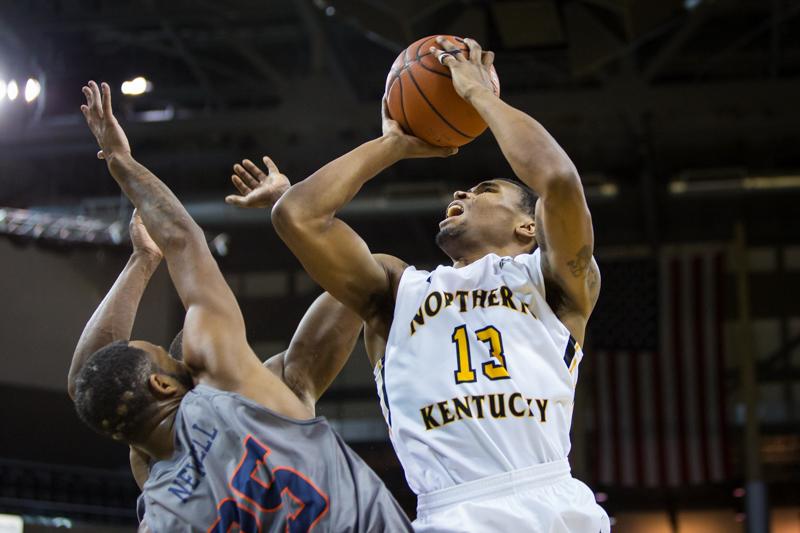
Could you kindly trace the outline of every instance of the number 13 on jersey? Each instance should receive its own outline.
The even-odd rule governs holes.
[[[492,359],[482,364],[482,370],[484,375],[491,380],[509,379],[506,357],[504,353],[501,333],[493,326],[488,326],[474,332],[478,340],[487,344]],[[466,325],[460,325],[454,329],[451,339],[456,346],[457,368],[454,373],[456,384],[477,382],[476,373],[472,362],[470,346]]]

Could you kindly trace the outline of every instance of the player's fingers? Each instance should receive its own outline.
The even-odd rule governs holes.
[[[231,180],[234,186],[242,195],[246,195],[250,193],[251,189],[236,175],[232,175]]]
[[[80,106],[80,110],[88,122],[89,119],[89,110],[88,106],[84,104]]]
[[[234,172],[241,181],[250,189],[258,187],[259,181],[250,174],[242,165],[236,164],[233,168]]]
[[[242,165],[247,172],[249,173],[249,177],[253,179],[256,186],[267,179],[267,175],[256,165],[248,159],[242,160]],[[253,186],[249,181],[245,181],[250,185]]]
[[[262,160],[267,168],[269,174],[279,174],[280,172],[277,166],[269,156],[263,156]]]
[[[452,64],[457,60],[451,54],[446,51],[441,50],[431,46],[430,51],[437,59],[442,65],[448,66]]]
[[[108,116],[112,116],[111,96],[110,87],[106,82],[101,82],[102,98],[102,106],[104,113]]]
[[[99,88],[97,84],[93,80],[89,82],[89,87],[91,91],[93,99],[92,106],[93,110],[102,118],[103,117],[103,113],[101,105],[101,96]]]
[[[482,48],[478,42],[470,38],[463,40],[467,45],[469,49],[469,59],[472,63],[477,64],[481,64],[482,52]]]
[[[83,86],[82,88],[82,92],[84,95],[86,99],[86,104],[87,108],[91,108],[92,104],[92,95],[91,91],[88,86]]]
[[[225,197],[225,202],[230,205],[233,205],[239,207],[246,207],[246,202],[242,196],[233,195],[229,195]]]
[[[485,51],[482,55],[482,64],[487,67],[492,65],[494,60],[495,56],[494,52],[490,51]]]
[[[439,44],[444,50],[455,58],[459,61],[464,61],[465,59],[460,48],[454,43],[448,39],[442,36],[438,36],[436,39],[437,44]]]

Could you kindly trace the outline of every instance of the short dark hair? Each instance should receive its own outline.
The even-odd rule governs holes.
[[[498,179],[512,184],[518,187],[521,193],[521,201],[520,206],[525,213],[529,214],[531,218],[535,218],[535,208],[538,197],[534,191],[524,183],[516,179],[502,178],[498,178]]]
[[[76,382],[75,407],[80,419],[97,432],[118,440],[130,442],[141,433],[143,423],[147,415],[147,407],[153,403],[155,398],[150,391],[148,384],[149,376],[157,371],[157,367],[145,351],[130,345],[128,341],[123,340],[111,343],[91,355],[79,373]]]

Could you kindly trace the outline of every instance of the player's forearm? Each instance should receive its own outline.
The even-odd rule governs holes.
[[[292,186],[279,200],[272,211],[272,221],[281,237],[295,225],[315,225],[324,224],[336,215],[339,210],[350,202],[366,182],[402,158],[394,140],[386,137],[380,137],[364,144],[324,166],[306,179]]]
[[[310,307],[301,321],[284,356],[283,365],[283,379],[303,400],[307,399],[313,405],[329,387],[349,358],[362,328],[362,319],[356,314],[327,293],[323,293]]]
[[[130,258],[119,276],[84,328],[73,355],[68,376],[68,393],[73,396],[75,379],[90,355],[111,342],[130,338],[131,333],[139,303],[150,279],[160,263],[160,258],[143,252],[135,252]]]
[[[178,199],[164,183],[144,166],[138,163],[129,153],[107,159],[108,169],[125,194],[139,210],[143,221],[153,239],[161,249],[168,260],[172,252],[181,248],[190,238],[202,238],[202,231],[192,219]]]
[[[507,104],[488,90],[478,90],[469,96],[469,101],[488,124],[505,157],[518,177],[540,195],[545,195],[551,185],[566,184],[580,184],[576,168],[566,153],[540,123],[527,114]]]

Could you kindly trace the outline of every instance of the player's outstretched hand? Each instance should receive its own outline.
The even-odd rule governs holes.
[[[406,134],[402,129],[397,121],[390,118],[388,110],[386,95],[383,96],[381,109],[383,137],[391,138],[397,141],[398,148],[401,152],[401,157],[407,158],[447,157],[455,154],[459,151],[457,147],[444,147],[432,145],[414,136]]]
[[[267,175],[256,165],[248,159],[243,160],[241,165],[236,163],[233,167],[234,173],[231,177],[231,181],[240,194],[229,195],[225,199],[226,203],[239,207],[248,208],[268,208],[273,206],[278,200],[290,187],[290,181],[285,175],[281,173],[275,164],[268,156],[264,156],[263,161],[268,171]]]
[[[469,49],[469,58],[467,59],[456,44],[444,37],[440,36],[435,40],[441,48],[430,46],[430,52],[434,54],[438,60],[450,70],[455,90],[463,99],[469,101],[469,97],[476,91],[483,90],[493,91],[491,67],[494,60],[494,53],[490,51],[484,52],[478,42],[470,38],[463,39]]]
[[[163,259],[163,255],[162,251],[149,234],[139,214],[137,209],[134,209],[129,225],[129,231],[130,237],[133,247],[134,253],[143,253],[157,260]]]
[[[86,103],[80,107],[90,129],[98,143],[100,150],[97,154],[98,159],[107,159],[124,154],[130,154],[130,147],[127,137],[113,114],[111,103],[110,87],[107,83],[103,82],[100,87],[93,81],[89,81],[87,85],[83,87],[82,91],[86,98]]]

